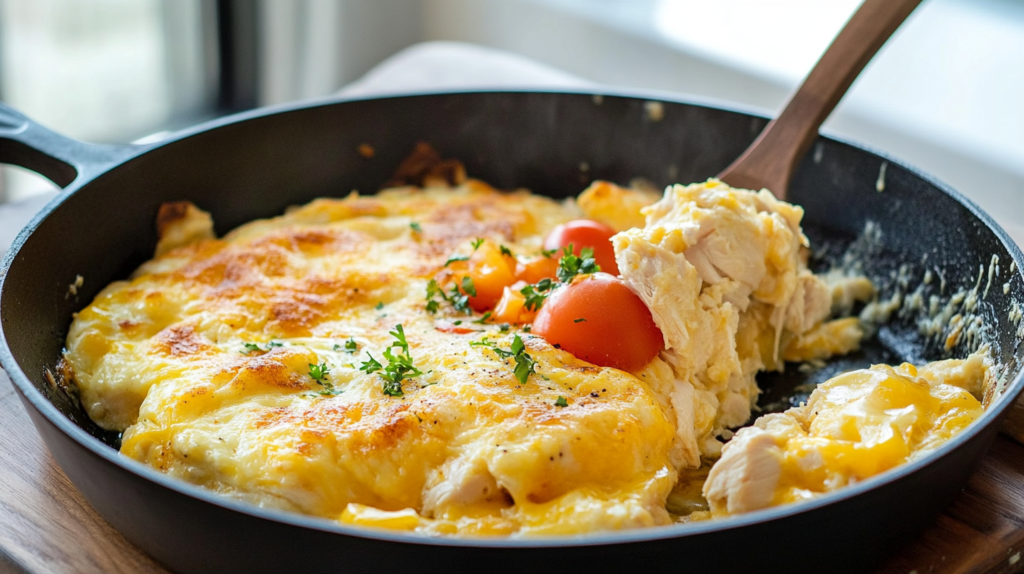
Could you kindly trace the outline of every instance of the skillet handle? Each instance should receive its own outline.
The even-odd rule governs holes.
[[[40,125],[4,103],[0,101],[0,163],[6,163],[20,166],[35,172],[49,179],[64,189],[76,181],[81,182],[89,180],[112,166],[137,153],[139,146],[127,145],[111,145],[86,143],[63,136]]]

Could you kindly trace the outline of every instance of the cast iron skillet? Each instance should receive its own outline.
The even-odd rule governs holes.
[[[833,139],[820,138],[793,178],[789,199],[806,207],[805,225],[814,246],[828,246],[815,263],[821,267],[874,221],[882,231],[884,250],[869,255],[864,266],[888,296],[904,277],[917,282],[929,268],[944,276],[944,292],[935,279],[926,293],[945,299],[957,289],[970,288],[997,255],[999,272],[979,307],[1006,391],[978,422],[929,457],[819,499],[724,520],[585,537],[524,540],[435,539],[346,527],[329,521],[237,503],[163,475],[115,452],[116,438],[100,432],[45,375],[59,357],[72,316],[112,280],[123,278],[152,254],[155,243],[154,220],[161,202],[186,199],[213,213],[219,235],[252,219],[271,216],[317,197],[376,191],[418,140],[429,141],[446,156],[462,159],[470,174],[502,188],[525,187],[552,197],[574,196],[595,177],[621,182],[641,176],[658,185],[702,180],[718,172],[747,147],[766,122],[762,117],[674,100],[621,94],[505,92],[432,94],[364,100],[337,100],[258,111],[216,120],[149,147],[103,147],[78,143],[49,132],[8,108],[0,108],[0,159],[34,169],[68,188],[24,229],[6,256],[0,276],[0,359],[52,454],[89,502],[117,529],[160,562],[182,572],[367,570],[438,571],[472,567],[489,571],[582,570],[602,571],[665,567],[703,572],[772,571],[856,571],[872,567],[913,538],[957,493],[997,432],[999,418],[1022,388],[1020,343],[1009,315],[1013,299],[1021,300],[1023,255],[996,223],[963,196],[897,161]],[[963,341],[948,354],[941,345],[918,334],[913,317],[896,317],[862,353],[811,376],[872,361],[927,360],[968,353]],[[765,378],[767,401],[778,405],[805,376],[791,368],[789,377]],[[363,142],[373,145],[377,155],[367,160],[355,151]],[[664,114],[649,114],[651,99],[659,99]],[[85,281],[74,296],[68,290],[79,274]],[[875,191],[884,164],[884,192]]]

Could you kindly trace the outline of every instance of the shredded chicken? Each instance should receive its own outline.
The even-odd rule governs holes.
[[[672,367],[675,387],[668,394],[677,419],[678,437],[682,444],[684,467],[698,467],[701,456],[715,458],[722,448],[717,436],[748,421],[759,391],[754,378],[759,370],[781,368],[784,342],[798,341],[801,353],[826,356],[858,348],[861,332],[855,329],[820,328],[833,306],[833,290],[805,267],[807,240],[800,228],[802,208],[776,199],[770,192],[735,189],[713,178],[703,184],[669,186],[661,200],[643,209],[646,225],[619,233],[612,239],[622,280],[648,305],[666,343],[660,359]],[[708,424],[697,424],[692,412],[714,412]],[[833,334],[842,338],[837,343],[829,338]],[[800,337],[813,332],[813,340]]]

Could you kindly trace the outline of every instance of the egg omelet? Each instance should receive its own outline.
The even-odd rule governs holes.
[[[942,403],[970,397],[940,385],[908,366],[850,374],[826,384],[805,410],[765,419],[721,445],[749,417],[757,396],[756,371],[856,350],[863,333],[855,319],[830,316],[836,290],[806,269],[807,240],[798,227],[803,211],[762,191],[735,190],[719,182],[670,187],[660,200],[647,192],[598,181],[575,200],[558,201],[519,191],[503,192],[466,177],[460,163],[427,157],[422,149],[399,170],[419,173],[415,186],[401,181],[376,195],[317,200],[270,219],[251,222],[217,239],[211,216],[190,203],[168,203],[159,210],[157,254],[127,279],[108,286],[73,319],[59,372],[77,390],[84,410],[103,429],[122,432],[121,454],[175,477],[237,500],[353,524],[437,535],[526,536],[585,533],[669,524],[679,518],[668,511],[681,472],[700,474],[720,456],[703,489],[715,513],[739,512],[803,497],[808,479],[778,471],[757,504],[742,506],[744,484],[749,437],[783,420],[810,445],[818,427],[837,428],[873,381],[909,381],[906,395],[930,409],[922,417],[942,432],[900,418],[919,452],[961,428],[977,409],[959,401],[954,415]],[[529,325],[498,324],[469,309],[450,271],[485,244],[507,256],[542,254],[545,236],[557,225],[583,217],[603,221],[620,233],[612,239],[622,280],[645,302],[664,337],[664,349],[642,369],[631,373],[588,363],[530,333]],[[771,438],[779,462],[798,439]],[[875,464],[878,471],[914,455],[900,453]],[[837,488],[864,473],[826,480]],[[826,448],[819,459],[835,467]]]

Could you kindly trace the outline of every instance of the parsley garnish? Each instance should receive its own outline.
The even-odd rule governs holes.
[[[503,359],[513,358],[515,362],[513,373],[520,384],[525,384],[530,374],[535,373],[535,369],[536,365],[535,361],[526,351],[525,345],[517,333],[513,340],[509,350],[502,349],[488,341],[486,337],[482,340],[469,343],[473,346],[483,346],[488,348]]]
[[[512,252],[508,247],[504,245],[500,245],[499,249],[501,254],[509,257],[513,257],[514,256]]]
[[[515,364],[514,374],[521,384],[525,384],[530,374],[535,372],[536,364],[534,360],[525,350],[525,345],[519,336],[516,334],[510,348],[514,355]]]
[[[557,284],[548,278],[544,278],[536,284],[523,287],[520,291],[525,297],[525,301],[524,305],[527,310],[534,311],[540,308],[550,292]]]
[[[556,402],[555,401],[555,406],[560,407],[567,407],[568,405],[566,398],[562,396],[558,396]]]
[[[265,351],[269,351],[273,348],[278,347],[282,347],[283,345],[281,342],[272,341],[267,343],[265,347],[261,348],[258,344],[252,343],[244,343],[244,349],[241,353],[247,355],[253,352]]]
[[[492,312],[490,311],[486,311],[480,319],[472,321],[475,324],[483,324],[492,316]]]
[[[474,252],[475,251],[482,245],[485,240],[482,238],[475,238],[471,243],[473,247]]]
[[[477,294],[472,278],[468,276],[464,276],[461,282],[462,289],[465,293],[476,298]]]
[[[542,249],[541,251],[541,255],[546,258],[550,259],[553,254],[556,253],[557,249],[546,250]]]
[[[360,366],[359,370],[371,374],[380,370],[383,368],[380,362],[373,358],[371,354],[368,351],[367,355],[369,358],[367,361],[363,361]]]
[[[431,314],[436,314],[439,308],[439,303],[434,300],[434,296],[440,294],[443,296],[443,293],[435,280],[431,279],[427,284],[426,295],[426,311]]]
[[[344,344],[344,349],[347,353],[352,354],[358,351],[358,345],[351,336]],[[334,351],[339,351],[342,349],[341,345],[336,344],[334,347]]]
[[[559,261],[559,266],[556,274],[559,280],[564,283],[569,283],[576,275],[596,273],[600,270],[600,266],[596,264],[593,254],[593,249],[589,247],[582,249],[579,257],[573,254],[573,246],[570,245],[564,248],[563,255]]]
[[[527,285],[519,291],[525,298],[524,307],[531,312],[539,309],[554,289],[560,285],[570,283],[577,275],[594,273],[600,271],[600,266],[596,264],[593,254],[593,249],[588,247],[581,250],[580,256],[573,255],[573,245],[565,247],[556,272],[558,281],[553,281],[549,278],[545,278],[533,285]],[[550,257],[553,251],[543,251],[544,257]],[[585,319],[573,321],[578,323]]]
[[[415,232],[420,233],[423,231],[421,225],[417,222],[412,222],[409,224],[411,229]]]
[[[375,359],[368,352],[369,360],[362,363],[360,370],[369,374],[376,373],[383,379],[382,392],[387,396],[400,397],[404,395],[401,384],[404,379],[418,376],[424,374],[414,366],[402,324],[398,324],[393,331],[389,332],[396,340],[382,352],[388,364],[385,366]],[[401,350],[396,354],[391,351],[396,348]]]
[[[457,286],[452,286],[450,293],[446,293],[441,289],[436,280],[429,280],[426,291],[426,298],[427,302],[426,309],[428,313],[435,314],[439,309],[439,302],[434,299],[435,296],[439,296],[445,301],[449,303],[458,311],[468,314],[472,314],[471,310],[468,306],[468,296],[462,293]],[[466,289],[467,281],[474,295],[477,294],[473,288],[472,280],[467,276],[463,281],[463,289]]]
[[[378,302],[378,303],[375,307],[376,310],[381,310],[384,308],[384,304],[381,300],[381,302]]]
[[[463,255],[456,255],[452,256],[445,262],[444,267],[446,267],[452,263],[457,262],[468,261],[469,256]]]
[[[442,292],[442,296],[455,308],[455,310],[463,312],[468,315],[472,314],[472,312],[468,306],[468,295],[461,293],[457,286],[453,286],[450,291],[450,295],[445,296]],[[472,283],[470,279],[470,287]],[[469,279],[467,276],[465,279]]]
[[[325,361],[319,365],[313,364],[308,364],[309,368],[309,372],[308,375],[313,379],[322,385],[324,379],[329,375],[329,369]]]
[[[578,318],[573,320],[574,323],[586,322],[587,321],[586,318]]]
[[[333,385],[326,380],[330,371],[325,361],[319,365],[313,364],[308,364],[309,370],[308,375],[318,384],[324,389],[315,393],[322,396],[336,396],[344,391],[340,389],[335,389]]]

